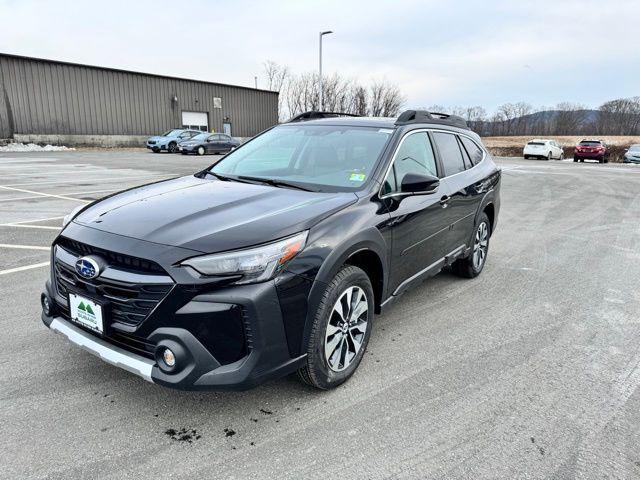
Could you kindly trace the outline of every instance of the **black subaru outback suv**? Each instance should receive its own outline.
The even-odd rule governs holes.
[[[209,168],[194,175],[148,184],[107,197],[70,214],[52,247],[51,277],[41,298],[45,325],[97,356],[157,384],[183,389],[247,388],[296,371],[304,382],[325,390],[348,380],[361,362],[373,328],[373,316],[415,284],[448,266],[458,275],[469,278],[481,274],[498,217],[501,174],[480,141],[461,118],[410,109],[396,119],[352,117],[320,112],[308,112],[262,133]]]

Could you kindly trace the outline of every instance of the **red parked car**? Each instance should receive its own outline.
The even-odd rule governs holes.
[[[584,162],[584,159],[594,159],[599,161],[599,163],[608,163],[608,150],[606,144],[600,140],[582,140],[575,148],[573,162]]]

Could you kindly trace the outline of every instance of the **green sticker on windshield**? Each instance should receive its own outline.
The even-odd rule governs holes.
[[[351,181],[355,181],[362,182],[364,181],[366,177],[365,174],[359,173],[352,173],[350,176],[349,180]]]

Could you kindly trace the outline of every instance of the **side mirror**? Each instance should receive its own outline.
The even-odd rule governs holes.
[[[401,192],[411,194],[427,194],[436,192],[440,182],[438,178],[434,176],[425,174],[407,173],[403,178],[401,184]]]

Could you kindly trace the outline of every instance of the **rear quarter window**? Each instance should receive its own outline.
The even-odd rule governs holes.
[[[455,134],[439,132],[434,132],[433,137],[436,144],[442,160],[444,168],[444,176],[450,176],[462,172],[466,170],[461,150]]]
[[[473,165],[476,165],[481,162],[484,156],[483,150],[473,141],[467,137],[461,136],[460,135],[460,139],[470,158]]]

